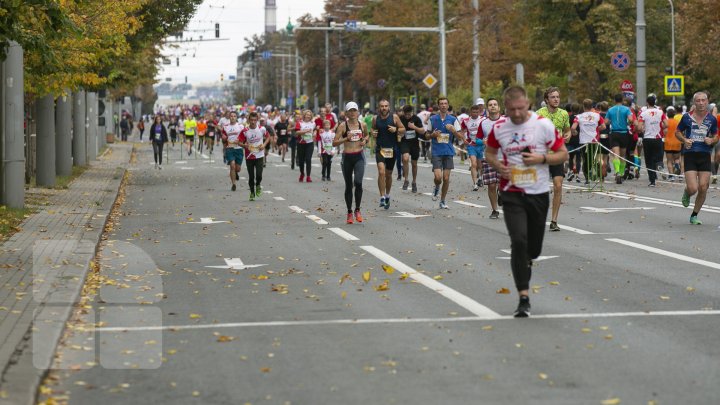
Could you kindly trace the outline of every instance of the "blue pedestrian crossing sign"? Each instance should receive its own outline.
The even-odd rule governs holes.
[[[665,95],[670,96],[684,96],[684,76],[680,75],[669,75],[664,77],[665,89]]]

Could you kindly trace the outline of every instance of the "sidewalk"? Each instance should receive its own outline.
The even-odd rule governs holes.
[[[108,145],[109,151],[92,165],[65,190],[31,190],[30,194],[39,194],[48,197],[48,203],[20,225],[21,230],[0,246],[0,365],[2,369],[0,381],[0,404],[34,404],[36,390],[52,360],[58,340],[80,291],[116,197],[132,153],[132,143]]]

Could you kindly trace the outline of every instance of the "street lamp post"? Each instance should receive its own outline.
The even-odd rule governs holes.
[[[441,95],[447,96],[447,86],[446,63],[446,33],[445,29],[444,8],[444,0],[439,0],[438,3],[439,28],[440,34],[440,65],[441,87]]]
[[[473,62],[474,66],[473,83],[473,104],[480,96],[480,76],[479,53],[479,0],[473,0],[474,15],[473,24]]]

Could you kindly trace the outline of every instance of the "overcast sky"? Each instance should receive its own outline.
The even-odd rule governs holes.
[[[221,72],[228,81],[228,76],[236,74],[236,57],[244,51],[245,39],[264,32],[265,26],[265,0],[205,0],[187,27],[184,35],[184,39],[204,37],[214,39],[215,22],[220,24],[220,37],[230,39],[226,41],[198,42],[180,44],[180,49],[165,49],[163,54],[171,56],[172,65],[162,65],[157,79],[163,82],[168,78],[172,79],[171,83],[176,84],[183,83],[186,75],[190,84],[196,84],[219,81]],[[323,13],[325,0],[276,0],[277,28],[285,28],[289,17],[295,26],[297,18],[307,13],[317,17]],[[180,66],[176,66],[176,57],[180,57]]]

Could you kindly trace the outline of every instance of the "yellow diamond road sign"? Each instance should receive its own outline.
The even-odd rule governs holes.
[[[437,83],[437,80],[432,74],[428,74],[423,80],[422,82],[430,89]]]

